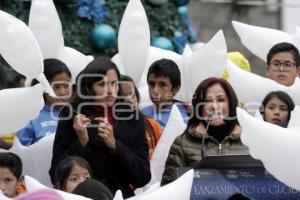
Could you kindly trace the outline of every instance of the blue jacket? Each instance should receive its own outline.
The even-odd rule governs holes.
[[[58,122],[58,116],[60,111],[57,109],[51,109],[51,107],[47,105],[45,105],[41,111],[38,117],[30,121],[28,125],[22,129],[17,133],[17,136],[22,145],[28,146],[31,145],[36,142],[43,137],[50,134],[56,133],[56,130]]]
[[[145,116],[153,118],[160,124],[162,128],[166,128],[165,127],[167,124],[172,108],[173,105],[164,106],[160,113],[157,113],[156,110],[156,106],[155,108],[154,104],[143,109],[142,112]],[[182,116],[185,123],[187,123],[189,119],[186,108],[180,103],[178,102],[173,103],[176,105],[180,112]]]

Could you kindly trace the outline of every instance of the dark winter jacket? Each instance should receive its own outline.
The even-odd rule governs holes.
[[[166,161],[165,168],[162,178],[161,185],[164,185],[173,181],[177,178],[177,168],[182,167],[193,167],[202,159],[201,155],[202,143],[202,139],[205,134],[198,133],[191,129],[187,129],[184,133],[176,138],[171,147],[169,153],[168,157]],[[206,134],[204,142],[204,155],[208,156],[210,155],[245,154],[249,154],[247,147],[243,145],[240,139],[240,134],[231,133],[220,143],[214,138]]]
[[[145,136],[145,129],[143,119],[140,114],[140,119],[126,120],[115,120],[114,132],[117,149],[113,152],[108,149],[102,139],[97,134],[97,128],[88,128],[89,142],[84,148],[79,141],[73,126],[74,114],[72,118],[68,120],[59,120],[53,148],[53,156],[51,166],[49,172],[53,185],[55,169],[59,162],[66,157],[74,155],[83,157],[88,161],[91,166],[93,172],[94,178],[107,186],[113,194],[120,189],[122,192],[124,197],[126,198],[134,195],[133,188],[144,186],[151,180],[150,165],[147,159],[148,149]],[[68,109],[64,109],[61,113],[61,117],[65,117],[69,115]]]

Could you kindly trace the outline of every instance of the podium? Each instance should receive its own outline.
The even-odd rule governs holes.
[[[266,171],[261,161],[254,159],[248,155],[226,155],[224,156],[205,156],[194,168],[194,177],[190,200],[226,200],[233,195],[239,193],[252,200],[281,200],[285,199],[292,200],[300,200],[300,192],[284,184],[273,177],[270,173]],[[182,168],[178,168],[177,175],[179,176],[183,174],[191,168],[184,167]]]

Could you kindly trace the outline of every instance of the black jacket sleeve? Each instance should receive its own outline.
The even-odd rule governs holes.
[[[116,161],[119,167],[120,172],[127,175],[128,180],[127,181],[131,183],[135,188],[144,186],[151,180],[150,164],[147,158],[148,152],[148,146],[146,140],[145,133],[145,129],[143,120],[137,120],[135,125],[135,130],[122,130],[127,132],[125,134],[136,134],[135,140],[134,144],[129,147],[123,144],[120,140],[116,139],[117,148],[112,154]],[[132,121],[128,123],[133,123]]]
[[[56,183],[54,183],[55,169],[59,162],[68,156],[79,156],[86,157],[90,153],[89,142],[84,148],[81,144],[73,127],[73,123],[74,117],[73,115],[69,120],[61,119],[58,123],[58,124],[54,141],[53,148],[53,154],[51,163],[51,167],[49,171],[50,178],[53,185]],[[68,109],[63,109],[60,114],[60,117],[64,118],[68,116],[70,114],[69,113]]]

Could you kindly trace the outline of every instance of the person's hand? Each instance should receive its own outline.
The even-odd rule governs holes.
[[[91,123],[91,120],[84,115],[80,114],[77,114],[74,119],[73,126],[74,129],[82,146],[85,147],[87,144],[89,140],[87,128]]]
[[[95,119],[99,121],[98,134],[98,136],[103,139],[104,142],[107,147],[111,150],[115,150],[116,148],[116,143],[115,139],[112,125],[108,122],[106,118],[97,118]]]

